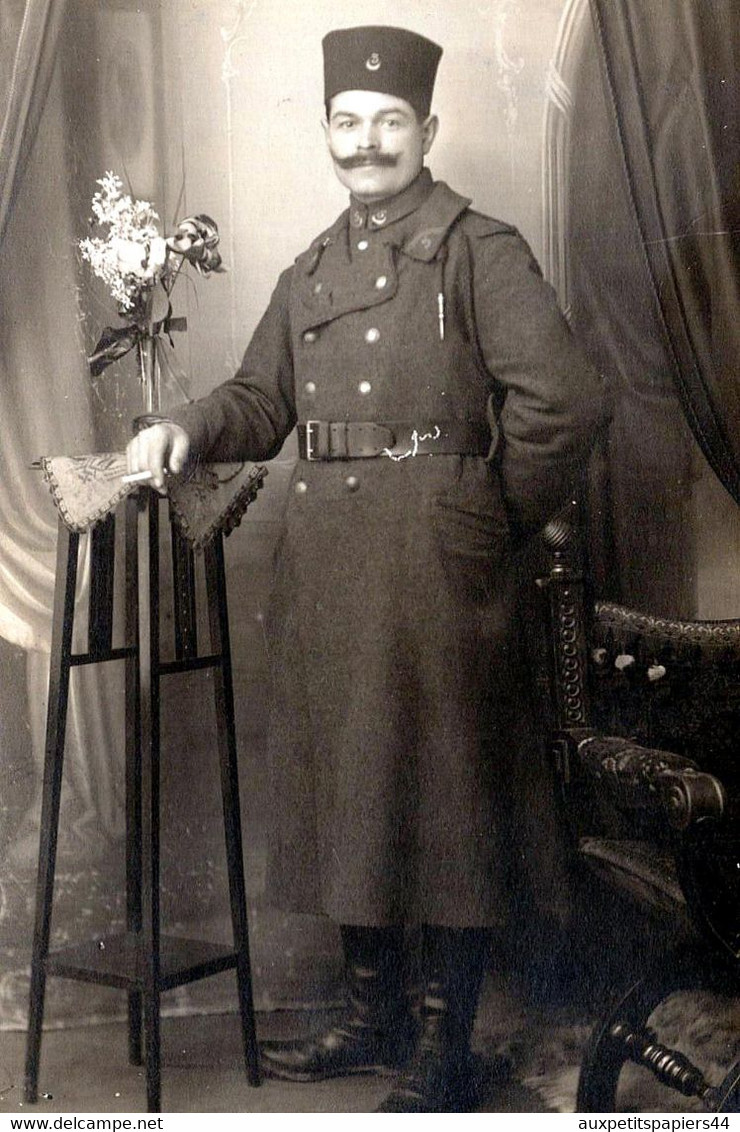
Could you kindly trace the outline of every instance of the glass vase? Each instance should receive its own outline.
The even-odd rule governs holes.
[[[157,338],[150,333],[146,333],[138,340],[138,357],[143,406],[144,413],[159,413],[161,406],[160,386],[161,376]]]

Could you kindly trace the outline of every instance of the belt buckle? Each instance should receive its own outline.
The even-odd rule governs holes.
[[[318,420],[308,420],[305,427],[306,431],[306,457],[307,461],[314,461],[321,458],[314,454],[318,445],[319,440],[318,431],[320,423]],[[316,447],[314,444],[312,431],[315,427],[317,431],[316,442]]]

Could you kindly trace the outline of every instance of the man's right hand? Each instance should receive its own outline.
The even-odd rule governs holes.
[[[152,474],[151,486],[160,491],[164,489],[165,477],[167,473],[177,474],[183,470],[189,454],[190,442],[188,435],[182,427],[170,421],[162,421],[142,430],[128,444],[126,452],[129,473],[148,471]]]

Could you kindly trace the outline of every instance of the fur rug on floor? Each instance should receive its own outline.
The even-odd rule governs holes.
[[[570,1007],[524,1007],[510,991],[492,984],[485,989],[475,1045],[487,1056],[502,1055],[511,1059],[514,1077],[530,1092],[536,1094],[547,1112],[575,1112],[580,1064],[594,1025],[592,1013]],[[663,1045],[679,1050],[701,1069],[711,1086],[719,1086],[735,1061],[740,1060],[740,1002],[697,991],[674,994],[651,1015],[650,1025]],[[703,1111],[699,1101],[666,1089],[649,1073],[629,1064],[622,1070],[617,1106],[619,1111],[637,1113],[650,1112]]]

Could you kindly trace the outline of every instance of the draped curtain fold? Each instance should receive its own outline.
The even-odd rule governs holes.
[[[740,318],[740,29],[735,0],[668,0],[659,4],[646,4],[641,0],[590,0],[606,93],[614,120],[642,255],[652,288],[657,328],[687,420],[711,467],[735,500],[740,503]]]
[[[51,610],[53,527],[39,502],[27,471],[29,460],[24,441],[28,440],[27,416],[17,404],[37,399],[37,391],[17,382],[10,372],[4,375],[2,398],[4,422],[22,425],[6,431],[3,447],[4,483],[0,505],[3,523],[2,552],[0,556],[0,635],[25,648],[43,647]],[[12,0],[0,10],[0,91],[3,114],[0,138],[0,240],[4,270],[15,249],[8,246],[8,229],[38,131],[55,66],[59,36],[66,8],[66,0]],[[4,277],[4,316],[2,322],[3,368],[18,375],[33,348],[28,335],[18,334],[21,314],[15,303],[19,288]],[[9,244],[18,245],[13,231]]]
[[[90,191],[87,183],[78,190],[69,174],[69,142],[61,57],[71,11],[69,0],[13,0],[0,8],[0,112],[3,118],[0,145],[0,412],[3,422],[3,443],[0,449],[0,637],[26,652],[26,688],[14,691],[20,735],[26,715],[34,770],[20,765],[19,754],[4,748],[11,819],[2,832],[12,836],[4,856],[22,869],[33,863],[38,844],[38,795],[43,757],[48,667],[56,557],[57,517],[41,473],[31,465],[42,453],[89,451],[94,441],[90,386],[85,359],[77,265],[74,193]],[[77,845],[84,845],[92,828],[104,839],[118,833],[122,823],[113,775],[123,743],[121,716],[104,693],[119,674],[93,674],[72,682],[68,734],[68,790],[74,799],[69,833]],[[14,808],[21,796],[29,807],[24,819]]]
[[[0,74],[0,93],[4,109],[2,131],[0,135],[0,241],[3,236],[14,198],[35,139],[56,59],[56,47],[66,11],[66,0],[29,0],[21,4],[9,0],[0,14],[0,58],[3,64]]]

